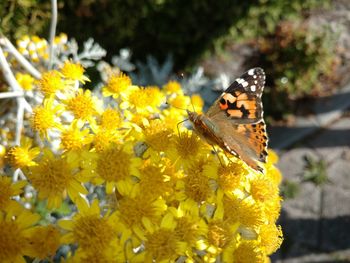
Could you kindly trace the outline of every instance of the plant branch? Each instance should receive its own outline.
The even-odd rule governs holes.
[[[48,64],[49,69],[52,69],[53,65],[53,61],[54,45],[54,38],[56,33],[57,19],[57,0],[51,0],[51,10],[52,12],[50,29],[49,42],[49,66]]]
[[[41,78],[41,73],[31,65],[31,63],[20,53],[6,37],[2,37],[1,39],[0,37],[0,44],[2,45],[6,48],[8,52],[12,54],[16,59],[23,67],[25,69],[34,77],[38,79]]]

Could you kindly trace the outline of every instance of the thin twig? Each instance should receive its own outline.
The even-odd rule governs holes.
[[[57,0],[51,0],[51,8],[52,12],[50,29],[49,42],[49,66],[48,64],[49,69],[52,69],[53,65],[53,61],[54,43],[54,38],[56,33],[57,19]]]
[[[3,52],[2,48],[0,46],[0,68],[2,71],[5,79],[10,87],[13,91],[22,91],[22,89],[15,78],[13,73],[10,68],[10,66],[7,61]],[[23,104],[24,109],[29,112],[32,112],[32,108],[28,103],[23,97],[19,97],[18,99],[17,97],[18,103]]]
[[[13,91],[9,92],[1,92],[0,95],[0,99],[11,98],[18,97],[22,97],[24,96],[24,92],[20,91]]]
[[[17,110],[17,117],[16,128],[15,141],[16,145],[20,145],[21,138],[21,134],[23,129],[23,125],[24,109],[24,105],[18,98],[17,100],[17,105],[18,103]]]
[[[41,78],[41,73],[21,54],[6,37],[2,37],[1,39],[0,37],[0,44],[4,46],[8,52],[12,54],[16,59],[23,67],[25,69],[34,77],[38,79]]]

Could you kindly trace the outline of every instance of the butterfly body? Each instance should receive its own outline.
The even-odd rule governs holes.
[[[264,71],[260,68],[255,68],[248,71],[234,81],[218,99],[214,103],[206,114],[198,114],[187,110],[189,119],[192,123],[195,131],[211,145],[217,145],[228,153],[237,156],[247,164],[254,169],[262,172],[264,170],[259,166],[259,162],[266,162],[267,154],[267,138],[264,120],[263,119],[263,109],[261,99],[262,92],[264,87],[265,79]]]

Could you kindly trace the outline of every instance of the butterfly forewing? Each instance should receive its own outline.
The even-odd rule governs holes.
[[[265,80],[265,76],[264,71],[260,68],[253,68],[244,73],[241,77],[237,78],[214,103],[207,113],[207,116],[217,119],[229,118],[241,124],[250,123],[255,123],[262,119],[263,112],[262,107],[261,96],[263,91]]]

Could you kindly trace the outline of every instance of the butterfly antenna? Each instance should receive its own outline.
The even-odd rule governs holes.
[[[177,123],[177,129],[179,138],[180,138],[180,134],[179,125],[188,120],[189,119],[186,119]]]
[[[191,104],[193,109],[193,112],[196,112],[192,99],[192,97],[190,97]]]

